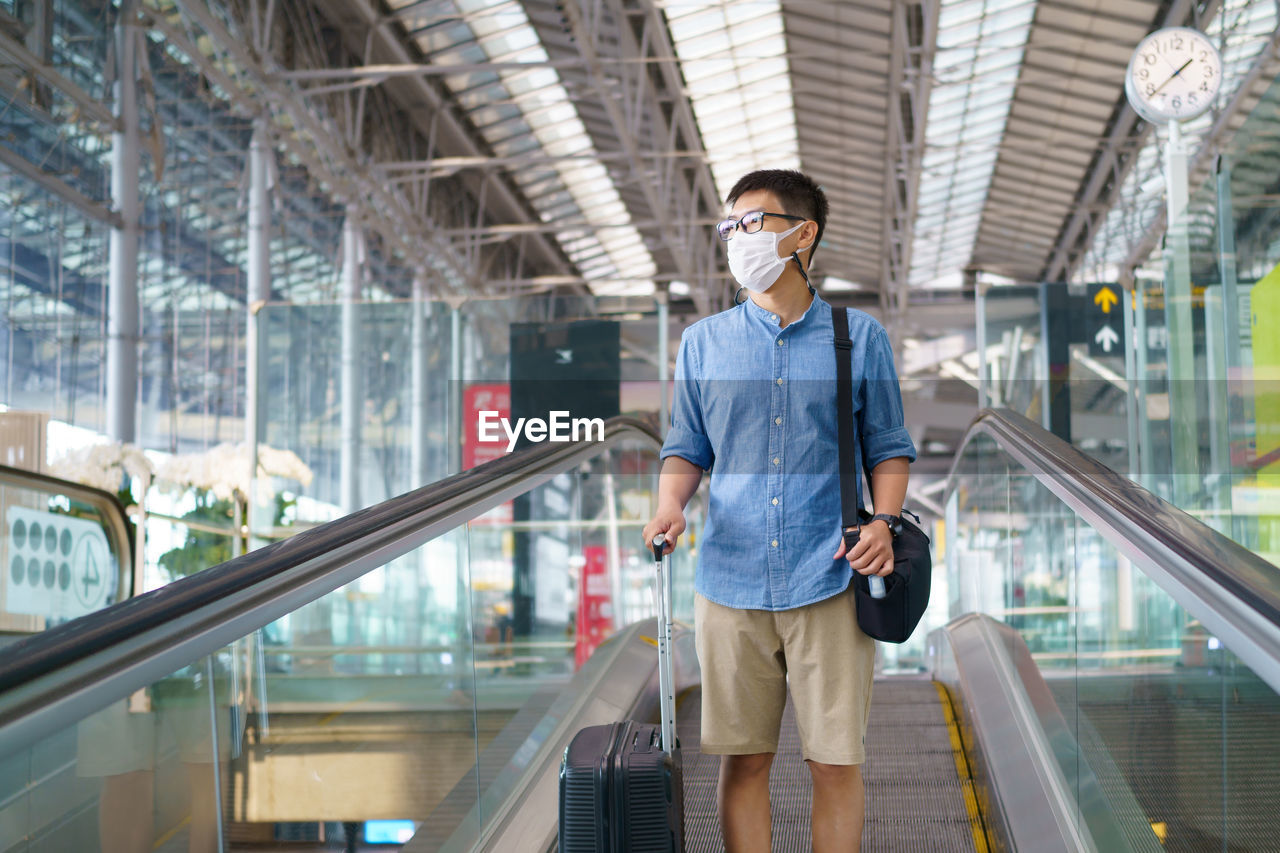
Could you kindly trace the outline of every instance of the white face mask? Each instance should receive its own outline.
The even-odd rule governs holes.
[[[754,293],[764,293],[779,279],[789,258],[780,257],[778,253],[779,241],[802,227],[806,223],[801,223],[784,232],[772,232],[764,230],[748,234],[736,233],[728,243],[728,262],[731,273],[740,285]]]

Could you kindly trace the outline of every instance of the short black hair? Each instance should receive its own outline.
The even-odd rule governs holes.
[[[766,169],[750,172],[739,179],[728,194],[727,204],[731,206],[745,193],[763,190],[771,192],[777,197],[783,208],[782,212],[816,222],[818,229],[813,245],[809,251],[808,266],[812,266],[812,258],[822,238],[830,206],[824,192],[816,182],[800,171],[783,169]]]

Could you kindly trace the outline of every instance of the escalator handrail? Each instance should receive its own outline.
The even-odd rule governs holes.
[[[628,416],[607,419],[602,440],[532,446],[309,530],[149,592],[4,647],[0,654],[0,757],[20,741],[13,732],[18,722],[26,722],[25,738],[34,734],[30,719],[73,693],[85,700],[93,688],[118,698],[177,670],[338,587],[623,442],[639,442],[658,448],[662,440],[646,423]],[[135,675],[107,691],[104,684],[129,668]],[[38,729],[55,732],[58,726],[43,724]]]
[[[1022,415],[1007,409],[988,409],[980,412],[970,425],[953,462],[947,485],[948,499],[964,475],[966,449],[980,434],[992,437],[1000,448],[1052,489],[1056,496],[1096,527],[1103,536],[1135,564],[1161,572],[1179,588],[1174,597],[1195,598],[1199,609],[1179,601],[1203,621],[1196,609],[1218,616],[1214,621],[1247,633],[1249,628],[1261,629],[1247,640],[1258,645],[1274,675],[1280,675],[1280,570],[1273,564],[1091,457]],[[1256,672],[1259,662],[1250,661]]]
[[[133,526],[129,521],[127,511],[117,494],[43,473],[0,464],[0,486],[9,486],[63,497],[93,506],[101,514],[105,530],[117,558],[120,585],[116,597],[126,598],[130,595],[133,578],[134,543]]]

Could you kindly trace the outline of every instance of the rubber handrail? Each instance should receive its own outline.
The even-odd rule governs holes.
[[[270,584],[273,594],[288,591],[292,583],[302,587],[328,571],[341,569],[354,544],[376,541],[380,533],[394,526],[400,537],[438,521],[437,513],[454,515],[468,506],[479,505],[494,492],[544,480],[597,455],[621,440],[632,438],[660,447],[661,439],[646,423],[630,417],[614,417],[605,422],[604,441],[531,446],[325,524],[179,580],[168,585],[5,646],[0,655],[0,692],[9,691],[113,646],[117,646],[191,613],[226,601],[226,609],[213,614],[229,621],[251,606],[242,592]],[[306,577],[292,577],[293,569],[308,564]],[[334,565],[326,567],[326,557],[331,555]]]

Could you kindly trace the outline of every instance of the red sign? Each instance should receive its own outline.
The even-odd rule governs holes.
[[[510,419],[510,385],[501,384],[473,384],[464,388],[463,403],[463,430],[464,440],[462,460],[462,469],[466,470],[505,455],[507,451],[508,438],[499,423],[499,419]],[[486,416],[487,421],[492,425],[487,431],[488,440],[482,440],[480,434],[480,416],[481,412],[494,413]]]
[[[463,418],[463,432],[462,469],[466,470],[506,455],[509,440],[500,423],[501,419],[510,420],[510,386],[505,383],[471,384],[464,389],[462,406]],[[512,504],[508,502],[474,519],[471,523],[492,524],[510,523],[513,519]],[[481,413],[486,413],[485,418],[489,426],[483,439],[480,430]]]
[[[576,624],[576,636],[575,669],[580,669],[594,651],[614,631],[612,603],[605,546],[593,545],[582,548],[585,560],[579,584],[579,597]]]

